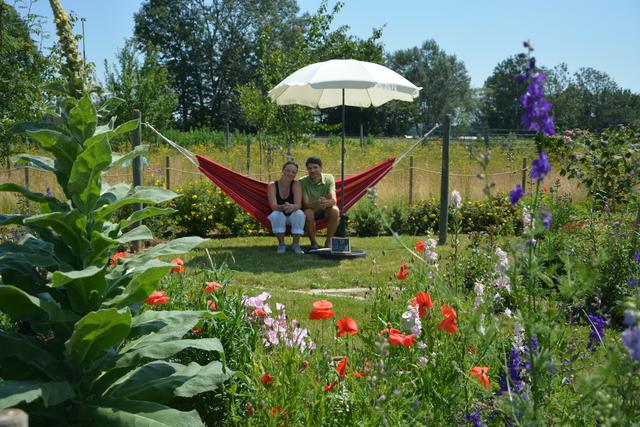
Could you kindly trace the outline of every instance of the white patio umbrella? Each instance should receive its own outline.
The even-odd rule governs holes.
[[[344,172],[345,106],[363,107],[380,106],[391,100],[399,100],[411,102],[418,96],[421,89],[397,73],[384,66],[378,64],[350,59],[344,60],[331,60],[306,66],[294,72],[269,91],[269,97],[279,105],[302,105],[314,108],[328,108],[342,105],[342,153],[341,164],[342,194],[344,194]],[[338,233],[339,237],[345,237],[344,206],[344,198],[342,198],[340,227]]]

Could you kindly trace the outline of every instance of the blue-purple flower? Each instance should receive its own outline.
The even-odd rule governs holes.
[[[634,325],[634,326],[627,329],[622,333],[622,341],[631,358],[637,361],[640,361],[640,328],[638,325]]]
[[[479,411],[475,411],[477,412],[467,413],[465,415],[465,420],[471,425],[475,427],[482,427],[484,426],[481,415]]]
[[[539,158],[532,161],[532,169],[530,173],[531,179],[536,180],[541,182],[544,178],[551,170],[551,166],[548,160],[547,154],[544,152],[540,152]]]
[[[542,221],[543,225],[546,230],[550,230],[551,223],[552,219],[552,216],[549,210],[543,210],[542,215]]]
[[[522,188],[520,184],[518,184],[515,188],[511,190],[510,195],[510,199],[512,206],[518,203],[518,202],[524,195],[523,189]]]
[[[594,314],[590,314],[587,316],[592,328],[592,329],[589,335],[589,342],[586,348],[594,351],[598,348],[601,343],[604,336],[604,327],[607,323],[602,318]]]
[[[639,252],[635,254],[635,259],[639,264],[640,262],[640,252]]]

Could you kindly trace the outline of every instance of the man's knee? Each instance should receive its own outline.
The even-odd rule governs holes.
[[[329,218],[338,218],[340,214],[340,211],[338,207],[337,206],[333,206],[327,209],[327,213]]]

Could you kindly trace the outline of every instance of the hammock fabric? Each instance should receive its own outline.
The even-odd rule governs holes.
[[[224,192],[235,201],[249,214],[267,229],[271,230],[271,224],[267,217],[271,211],[267,196],[268,183],[256,180],[236,172],[222,165],[203,156],[196,155],[199,169]],[[352,207],[366,192],[370,188],[378,183],[393,167],[395,158],[390,158],[355,175],[346,177],[344,182],[345,198],[344,207],[345,211]],[[336,191],[338,206],[341,206],[341,180],[337,179],[336,184]],[[316,220],[317,230],[327,227],[327,219]]]

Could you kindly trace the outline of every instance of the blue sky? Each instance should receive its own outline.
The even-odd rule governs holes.
[[[522,40],[530,39],[536,49],[535,54],[539,65],[551,67],[565,61],[571,74],[582,67],[591,67],[607,73],[622,87],[640,94],[640,0],[539,0],[532,2],[505,0],[482,1],[478,0],[346,0],[343,8],[335,20],[335,25],[349,25],[351,34],[364,38],[369,36],[373,27],[384,27],[382,40],[388,52],[418,46],[425,40],[433,38],[447,53],[455,55],[464,62],[471,78],[472,87],[480,87],[498,62],[522,50]],[[86,19],[85,28],[87,59],[96,63],[99,79],[104,77],[104,58],[113,63],[116,52],[133,32],[133,16],[142,2],[138,0],[61,0],[65,8]],[[38,0],[33,10],[50,20],[51,14],[47,0]],[[302,11],[316,11],[322,0],[297,0]],[[47,30],[56,37],[51,23]],[[79,22],[75,31],[80,32]]]

